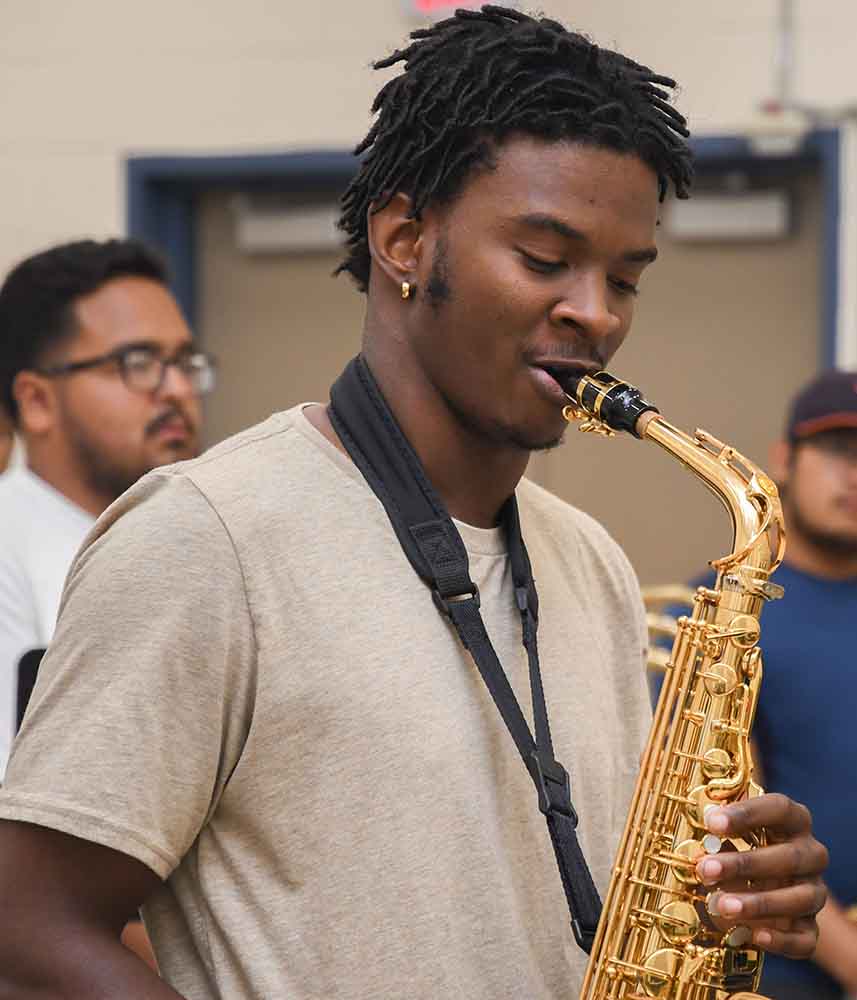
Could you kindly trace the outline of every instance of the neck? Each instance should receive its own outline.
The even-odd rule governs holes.
[[[857,577],[857,552],[845,550],[839,552],[819,546],[799,531],[791,528],[788,535],[785,563],[796,569],[816,577],[833,580],[841,580]]]
[[[527,466],[529,452],[506,445],[498,445],[463,424],[433,384],[429,381],[420,365],[402,343],[383,338],[364,337],[363,355],[387,403],[420,460],[430,481],[452,516],[475,527],[492,527],[496,525],[501,507],[514,491]]]
[[[26,444],[27,466],[32,472],[71,502],[94,517],[98,517],[115,498],[105,496],[88,484],[74,464],[67,457],[55,454],[47,455],[38,442],[28,440]]]

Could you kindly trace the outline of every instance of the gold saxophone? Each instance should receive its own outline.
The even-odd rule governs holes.
[[[660,697],[579,1000],[766,1000],[757,993],[763,960],[746,926],[720,933],[704,917],[706,893],[695,874],[698,857],[722,849],[751,850],[765,842],[763,833],[747,841],[735,838],[723,842],[705,830],[705,809],[763,793],[754,779],[749,739],[762,677],[758,620],[764,601],[782,596],[782,588],[768,581],[783,557],[784,546],[783,520],[777,487],[761,470],[739,453],[700,429],[692,437],[666,422],[635,388],[603,372],[593,376],[574,376],[564,382],[570,403],[563,412],[567,420],[583,420],[580,429],[610,435],[621,429],[657,443],[700,478],[730,512],[734,527],[733,552],[710,563],[718,573],[714,587],[695,591],[692,615],[679,619]]]

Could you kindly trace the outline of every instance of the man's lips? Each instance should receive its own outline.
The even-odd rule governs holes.
[[[534,378],[544,392],[563,405],[568,401],[565,385],[566,380],[569,376],[591,375],[601,370],[602,366],[597,364],[581,362],[559,362],[554,359],[549,359],[544,361],[536,360],[528,363]]]
[[[177,414],[168,414],[154,420],[147,430],[149,436],[172,439],[188,439],[191,434],[191,429],[187,421],[181,416]]]
[[[848,494],[839,497],[836,502],[836,506],[837,506],[844,511],[852,518],[857,517],[857,495],[853,494]]]

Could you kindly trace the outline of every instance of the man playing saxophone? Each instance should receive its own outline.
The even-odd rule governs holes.
[[[598,889],[606,889],[650,719],[642,673],[645,628],[638,588],[625,556],[594,521],[522,478],[531,452],[558,444],[565,427],[562,375],[604,368],[629,333],[639,282],[654,258],[659,204],[670,185],[684,195],[691,177],[684,119],[667,103],[672,82],[547,20],[488,5],[414,33],[413,43],[378,66],[405,66],[379,93],[360,168],[342,204],[348,271],[367,300],[361,354],[333,385],[331,405],[296,406],[193,461],[146,477],[100,520],[69,578],[58,626],[0,793],[0,994],[42,1000],[70,996],[211,1000],[407,997],[416,1000],[574,1000],[581,986],[587,959],[571,938],[566,894],[590,907],[573,915],[581,941],[591,934],[592,898],[585,868],[556,870],[581,848]],[[715,919],[725,928],[742,923],[768,951],[806,958],[815,946],[826,851],[813,837],[806,807],[777,794],[708,811],[710,830],[735,839],[766,827],[770,844],[750,853],[697,859]],[[123,917],[141,905],[163,975],[161,981],[119,947]]]

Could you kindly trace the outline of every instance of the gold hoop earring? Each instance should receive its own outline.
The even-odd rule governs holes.
[[[401,296],[403,300],[409,299],[411,295],[413,286],[407,281],[403,281],[401,284]]]

